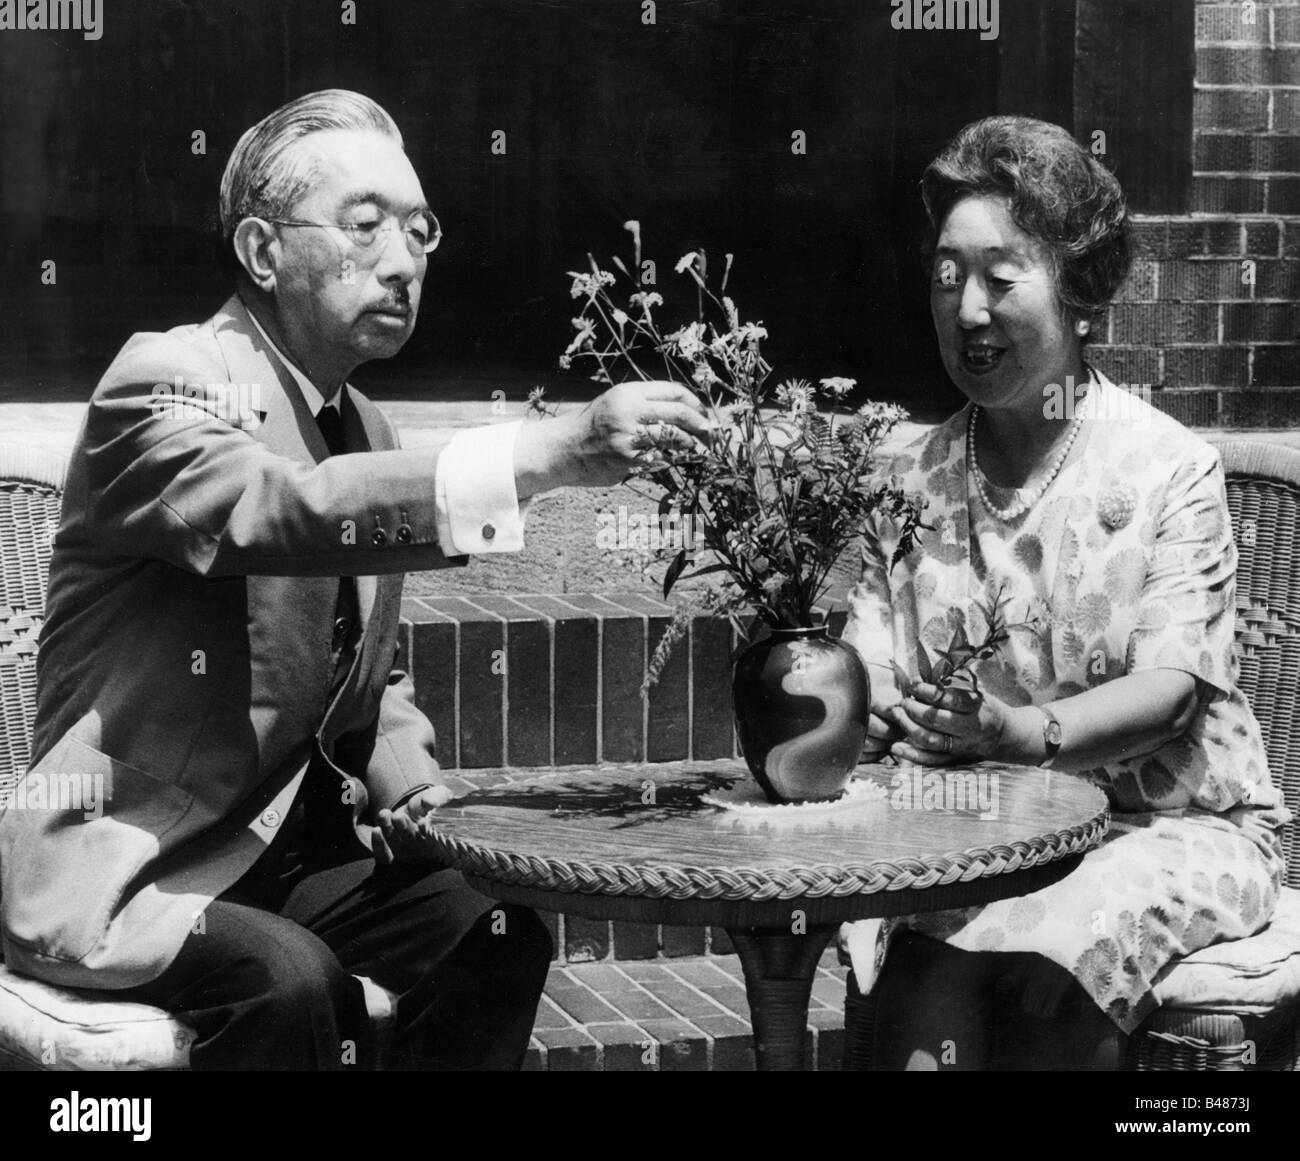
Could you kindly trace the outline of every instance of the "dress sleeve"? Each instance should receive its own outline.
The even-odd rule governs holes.
[[[1170,482],[1159,519],[1153,553],[1140,596],[1136,626],[1128,639],[1126,672],[1170,667],[1185,671],[1228,694],[1233,688],[1236,550],[1232,537],[1223,470],[1217,452],[1207,447],[1183,462]]]
[[[893,704],[901,699],[894,682],[891,663],[894,657],[892,626],[893,617],[888,575],[888,565],[876,522],[873,517],[867,527],[862,550],[862,566],[859,580],[849,593],[849,615],[841,638],[856,649],[868,669],[874,703]]]

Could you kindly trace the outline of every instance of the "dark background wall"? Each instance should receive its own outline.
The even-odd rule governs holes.
[[[438,0],[358,0],[356,26],[342,24],[336,0],[141,0],[106,4],[104,38],[86,43],[77,32],[0,33],[1,392],[4,398],[86,398],[101,368],[131,332],[201,319],[223,300],[229,284],[216,239],[216,190],[229,150],[244,129],[288,97],[326,85],[356,88],[381,101],[397,119],[446,235],[431,265],[421,326],[400,358],[358,376],[379,398],[428,394],[432,382],[455,383],[464,368],[552,384],[559,395],[582,392],[582,380],[555,370],[571,314],[564,271],[582,264],[584,252],[625,252],[624,220],[639,217],[664,290],[689,309],[693,296],[671,265],[688,248],[738,255],[732,288],[746,316],[766,322],[777,370],[857,376],[872,393],[938,412],[956,400],[933,356],[920,255],[922,222],[916,183],[926,161],[962,123],[998,110],[1034,113],[1071,125],[1080,98],[1075,22],[1092,27],[1097,4],[1060,0],[1001,0],[999,40],[982,41],[976,31],[895,32],[888,0],[661,0],[655,26],[642,25],[640,0]],[[1104,89],[1084,75],[1084,103],[1110,100],[1111,164],[1132,169],[1142,209],[1142,167],[1163,174],[1162,156],[1190,157],[1176,102],[1152,102]],[[1179,0],[1115,1],[1117,14],[1145,12],[1167,60],[1154,83],[1179,71],[1182,27],[1190,78],[1191,6]],[[1120,18],[1087,45],[1088,60],[1107,60],[1106,37],[1133,42]],[[41,285],[40,262],[57,261],[56,285]],[[506,156],[490,153],[492,131],[506,131]],[[793,130],[807,133],[807,155],[791,154]],[[1172,118],[1173,132],[1152,133],[1151,119]],[[191,151],[194,130],[206,134],[206,155]]]

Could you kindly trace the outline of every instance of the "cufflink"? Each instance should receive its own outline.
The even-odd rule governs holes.
[[[377,515],[375,518],[375,527],[371,535],[371,544],[376,547],[381,547],[385,545],[387,541],[387,533],[380,524],[380,519]]]
[[[408,521],[408,517],[407,513],[404,509],[401,513],[401,522],[395,532],[395,538],[398,543],[403,544],[410,543],[413,537],[413,533]]]
[[[487,523],[482,527],[481,534],[483,539],[489,541],[493,540],[496,534],[496,529],[491,523]]]

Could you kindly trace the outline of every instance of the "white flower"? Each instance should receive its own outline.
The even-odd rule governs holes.
[[[684,358],[692,361],[704,353],[704,325],[697,321],[682,328],[665,337],[668,343],[676,346],[677,352]]]
[[[614,321],[621,329],[625,327],[629,320],[629,316],[620,309],[614,308],[612,312],[612,317]]]
[[[820,387],[824,393],[838,400],[848,395],[856,385],[857,379],[838,377],[820,379]]]
[[[571,368],[572,364],[572,357],[567,354],[559,356],[559,365],[561,369],[567,370]]]
[[[606,271],[598,271],[592,274],[569,271],[568,273],[574,280],[571,287],[571,297],[575,299],[585,297],[594,298],[603,287],[613,285],[615,281],[615,275]]]
[[[803,381],[784,383],[778,386],[775,393],[778,402],[788,409],[798,412],[807,410],[811,401],[811,386]]]
[[[736,340],[742,345],[756,346],[758,342],[768,337],[768,333],[761,323],[748,322],[740,326]]]
[[[701,362],[695,368],[693,375],[694,382],[700,386],[706,388],[722,381],[706,362]]]
[[[675,267],[675,271],[680,274],[685,272],[698,262],[698,253],[693,251],[688,253],[679,259]]]
[[[717,334],[709,345],[709,351],[720,360],[727,361],[735,356],[733,337],[729,333]]]
[[[637,292],[629,297],[629,305],[634,307],[640,306],[646,319],[649,320],[652,307],[663,304],[663,297],[658,292]]]

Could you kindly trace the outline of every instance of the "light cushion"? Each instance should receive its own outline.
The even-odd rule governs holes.
[[[62,988],[19,975],[0,964],[0,1057],[7,1065],[57,1071],[92,1071],[182,1069],[188,1067],[190,1045],[196,1036],[192,1030],[162,1010],[151,1006],[106,998],[107,994]]]
[[[17,974],[0,964],[0,1068],[33,1068],[55,1071],[159,1070],[188,1068],[190,1047],[196,1037],[192,1029],[164,1011],[149,1005],[115,1000],[107,993],[62,988]],[[373,1034],[382,1050],[391,1038],[395,997],[368,978],[360,977]]]
[[[1249,938],[1218,943],[1200,950],[1177,962],[1155,988],[1155,995],[1162,1007],[1198,1010],[1232,1010],[1260,1016],[1300,997],[1300,890],[1283,888],[1273,919],[1265,930]]]

